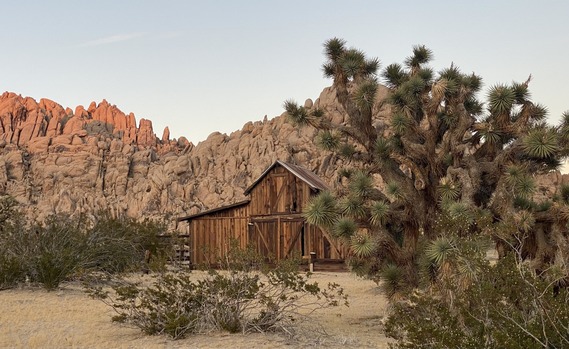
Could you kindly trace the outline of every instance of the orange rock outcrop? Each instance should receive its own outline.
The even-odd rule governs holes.
[[[79,135],[79,139],[85,140],[84,130],[92,130],[91,134],[107,134],[119,139],[128,144],[133,144],[143,147],[160,147],[160,142],[169,144],[169,139],[158,140],[153,130],[151,120],[141,119],[138,128],[134,114],[125,114],[115,106],[104,100],[98,104],[92,102],[87,109],[80,105],[73,111],[69,108],[65,109],[60,105],[48,99],[41,99],[39,103],[29,97],[25,97],[9,92],[4,92],[0,97],[0,138],[10,144],[25,146],[31,143],[38,144],[39,148],[32,147],[31,151],[45,151],[45,144],[62,135],[68,136]]]

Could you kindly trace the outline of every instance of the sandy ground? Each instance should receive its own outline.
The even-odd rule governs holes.
[[[246,335],[221,333],[192,336],[183,340],[173,341],[164,336],[146,336],[137,329],[111,322],[112,309],[101,302],[88,297],[78,283],[67,283],[59,291],[47,292],[42,289],[19,289],[0,291],[0,348],[131,348],[135,349],[152,348],[291,348],[387,348],[388,340],[382,335],[380,322],[385,313],[386,301],[373,282],[360,279],[349,273],[316,272],[312,278],[322,285],[332,282],[340,284],[349,296],[350,306],[325,309],[312,315],[315,320],[325,330],[326,334],[316,331],[306,330],[301,339],[293,340],[274,334],[250,334]]]

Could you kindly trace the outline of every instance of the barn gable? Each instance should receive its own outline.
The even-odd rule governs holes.
[[[228,252],[230,240],[237,240],[242,248],[252,246],[262,255],[278,260],[291,257],[305,257],[314,251],[320,259],[343,260],[344,252],[330,236],[319,228],[308,224],[302,215],[302,209],[314,195],[323,190],[328,190],[326,183],[313,173],[299,166],[280,161],[276,161],[263,172],[244,192],[250,198],[241,202],[209,210],[193,215],[179,218],[178,221],[187,221],[192,263],[212,262],[224,256]]]
[[[312,190],[316,191],[325,190],[329,190],[328,186],[325,182],[312,172],[300,166],[277,160],[262,173],[257,180],[254,181],[244,192],[245,195],[248,195],[253,188],[260,182],[277,166],[281,166],[293,174],[299,179],[306,183]]]

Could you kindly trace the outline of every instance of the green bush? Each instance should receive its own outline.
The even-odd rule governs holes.
[[[8,255],[4,252],[0,250],[0,290],[14,287],[17,283],[25,279],[25,269],[22,264],[21,259]]]
[[[559,287],[564,280],[552,268],[538,275],[513,252],[493,265],[485,259],[482,253],[473,253],[472,243],[466,252],[463,243],[456,243],[441,263],[433,266],[430,286],[412,293],[408,299],[394,302],[385,326],[386,334],[397,341],[390,347],[399,349],[408,348],[501,348],[506,349],[569,348],[569,291],[564,287]],[[427,248],[431,256],[440,256],[442,242],[436,240]]]
[[[167,251],[167,246],[162,245],[157,236],[165,230],[163,224],[156,223],[149,220],[138,222],[131,218],[115,218],[104,212],[99,214],[96,222],[92,228],[87,231],[86,251],[88,251],[85,257],[89,268],[110,273],[119,273],[128,271],[139,270],[146,267],[144,259],[147,249],[154,257],[154,261],[162,261],[162,264],[152,264],[156,268],[161,268],[165,262],[165,258],[159,258]]]
[[[84,269],[84,265],[86,249],[85,223],[80,219],[73,219],[64,215],[53,215],[48,218],[44,224],[31,227],[36,233],[31,233],[33,242],[31,249],[31,254],[28,258],[29,262],[28,269],[31,275],[31,280],[41,283],[48,291],[57,288],[61,282],[66,280],[77,271]]]
[[[4,224],[0,234],[0,243],[2,255],[0,262],[0,279],[4,279],[4,286],[9,287],[26,280],[42,284],[46,289],[51,290],[59,286],[61,282],[67,279],[76,272],[84,268],[85,238],[85,231],[86,227],[82,219],[73,219],[64,215],[52,215],[42,224],[26,222],[15,208],[11,224]]]
[[[129,218],[114,218],[108,213],[100,213],[95,223],[91,223],[83,217],[71,217],[67,215],[51,215],[43,222],[27,222],[18,209],[17,202],[9,196],[0,197],[0,289],[13,287],[18,283],[26,280],[39,283],[49,290],[57,288],[60,283],[80,273],[93,272],[117,273],[150,267],[163,270],[166,259],[164,255],[168,247],[160,244],[157,235],[164,231],[164,226],[147,220],[139,222]],[[150,251],[155,257],[148,266],[145,262],[145,251]]]
[[[25,263],[28,254],[22,240],[23,236],[21,234],[25,225],[23,216],[18,209],[18,204],[16,200],[9,196],[0,196],[0,289],[4,289],[14,287],[18,283],[24,281],[27,271]]]
[[[347,297],[336,283],[321,288],[316,282],[309,282],[309,274],[299,274],[297,266],[284,265],[258,272],[252,270],[254,263],[247,257],[248,252],[230,253],[230,257],[223,263],[231,268],[223,271],[210,270],[201,278],[192,278],[191,272],[181,270],[175,273],[160,274],[150,287],[124,282],[113,288],[113,292],[103,291],[101,286],[89,286],[88,291],[91,295],[102,300],[118,313],[113,320],[135,326],[147,334],[165,334],[175,339],[182,338],[190,334],[218,330],[231,332],[264,332],[269,331],[293,334],[297,324],[309,313],[325,307],[347,304]]]

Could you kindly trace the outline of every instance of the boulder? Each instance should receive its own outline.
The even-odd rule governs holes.
[[[204,141],[195,145],[183,137],[170,141],[169,128],[165,128],[160,139],[153,133],[152,121],[142,118],[137,128],[135,114],[126,114],[105,100],[98,104],[93,101],[87,109],[81,106],[65,109],[49,99],[36,100],[7,92],[0,96],[0,195],[7,194],[14,196],[23,206],[25,213],[40,220],[55,212],[82,213],[92,216],[102,209],[136,218],[154,218],[177,217],[236,202],[244,199],[243,191],[273,162],[278,159],[301,165],[315,172],[330,184],[335,182],[336,170],[343,165],[342,161],[318,149],[314,144],[315,130],[310,128],[298,129],[287,122],[285,115],[245,123],[242,129],[228,134],[214,132]],[[345,114],[337,102],[334,89],[329,87],[313,102],[309,98],[304,104],[305,108],[320,108],[337,122],[343,122]],[[541,196],[556,194],[561,183],[569,183],[569,178],[553,173],[539,179],[537,188]],[[380,102],[388,91],[380,86],[376,108],[376,123],[389,122],[382,116],[389,112]],[[186,229],[182,223],[179,229]]]

